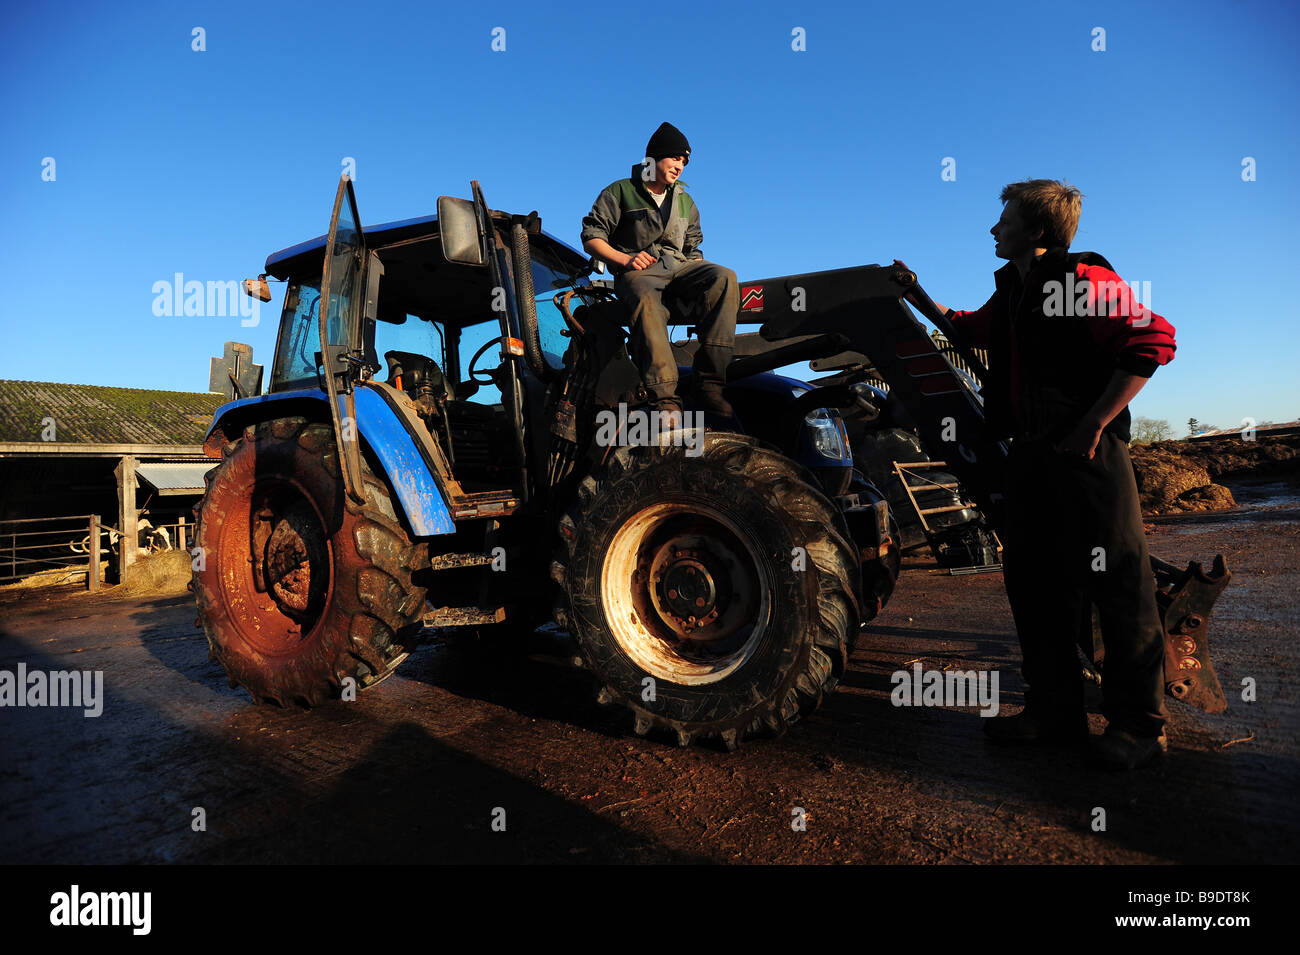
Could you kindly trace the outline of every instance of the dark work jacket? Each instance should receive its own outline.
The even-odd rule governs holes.
[[[601,238],[620,251],[629,254],[645,251],[674,270],[689,261],[703,259],[699,247],[702,241],[699,212],[680,179],[670,186],[661,209],[646,188],[642,176],[643,164],[635,164],[629,177],[610,184],[598,196],[590,213],[584,219],[580,238],[583,243],[593,238]],[[615,274],[624,270],[614,267]]]
[[[1038,258],[1023,280],[1013,262],[995,272],[996,292],[979,311],[950,313],[954,324],[972,344],[988,348],[988,375],[984,385],[985,418],[992,437],[1059,440],[1069,434],[1104,392],[1117,369],[1147,378],[1174,356],[1174,328],[1164,319],[1137,303],[1129,289],[1100,254],[1056,248]],[[1130,440],[1130,412],[1126,406],[1105,428],[1126,442]],[[1073,288],[1079,295],[1092,295],[1094,314],[1079,314],[1067,292]]]

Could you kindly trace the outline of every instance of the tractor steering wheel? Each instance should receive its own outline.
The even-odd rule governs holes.
[[[471,359],[466,373],[469,380],[481,384],[495,384],[495,380],[492,376],[492,372],[481,370],[476,371],[474,367],[490,346],[503,342],[505,336],[497,336],[483,344],[475,353]]]

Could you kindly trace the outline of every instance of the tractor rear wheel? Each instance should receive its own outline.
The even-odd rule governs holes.
[[[699,458],[688,458],[681,447],[633,447],[614,450],[603,469],[581,482],[575,501],[560,523],[562,543],[551,574],[560,586],[563,617],[600,686],[600,701],[630,709],[638,735],[657,728],[674,734],[679,745],[716,736],[729,750],[751,735],[777,735],[818,706],[839,681],[860,616],[859,569],[844,519],[801,466],[741,434],[707,433]]]
[[[388,489],[363,460],[363,504],[350,501],[344,491],[332,427],[302,418],[285,418],[250,427],[223,448],[223,463],[207,475],[207,490],[198,508],[193,590],[212,656],[223,664],[233,685],[245,686],[255,701],[310,706],[340,695],[348,677],[362,690],[391,674],[417,640],[426,592],[412,581],[415,573],[429,566],[426,545],[413,543],[396,512]]]

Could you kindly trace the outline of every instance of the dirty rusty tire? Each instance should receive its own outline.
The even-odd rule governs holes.
[[[585,479],[560,526],[561,546],[551,574],[562,590],[563,617],[600,685],[600,700],[630,709],[639,735],[656,728],[673,733],[680,745],[715,736],[730,749],[751,735],[778,735],[799,718],[815,709],[839,681],[860,616],[859,574],[847,527],[835,506],[815,488],[812,477],[797,464],[743,435],[710,433],[699,457],[687,457],[682,448],[620,448],[601,471]]]
[[[381,681],[404,659],[419,633],[426,592],[412,582],[413,573],[428,566],[427,545],[415,545],[396,514],[388,489],[363,461],[364,504],[349,501],[344,492],[331,425],[290,417],[252,426],[223,449],[224,462],[207,476],[208,489],[198,508],[196,546],[203,559],[193,574],[193,590],[212,654],[226,668],[232,684],[244,686],[256,701],[309,706],[339,696],[346,678],[353,678],[359,690]]]

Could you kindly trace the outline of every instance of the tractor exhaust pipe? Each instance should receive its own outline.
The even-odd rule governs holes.
[[[531,371],[543,382],[549,383],[558,377],[558,372],[548,364],[541,349],[528,235],[529,229],[537,227],[538,213],[534,211],[526,216],[513,216],[511,222],[511,237],[512,261],[520,320],[526,361]]]

